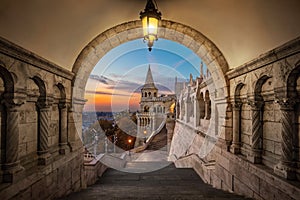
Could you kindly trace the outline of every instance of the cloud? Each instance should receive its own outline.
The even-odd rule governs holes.
[[[136,89],[137,88],[141,87],[141,84],[135,83],[137,82],[132,82],[124,80],[120,80],[122,81],[119,81],[116,85],[108,87],[108,88],[118,90],[127,91],[131,91]]]
[[[110,73],[110,76],[113,78],[118,78],[118,79],[123,77],[123,75],[121,75],[114,73]]]
[[[86,90],[88,91],[84,91],[89,94],[105,95],[120,96],[132,96],[127,94],[114,93],[108,92],[96,91],[92,91]]]
[[[91,94],[105,95],[124,96],[130,96],[133,94],[140,94],[142,88],[145,82],[131,81],[127,79],[128,80],[121,80],[117,81],[103,76],[94,75],[90,75],[90,79],[92,79],[100,82],[105,85],[102,85],[102,91],[100,87],[95,91],[92,89],[86,90],[86,93]],[[171,83],[169,84],[155,83],[155,85],[160,93],[164,94],[168,93],[172,93],[172,90],[169,88]],[[160,79],[165,80],[168,78],[161,74]]]
[[[95,80],[96,80],[104,84],[109,85],[114,85],[115,83],[115,81],[106,77],[102,76],[94,75],[90,75],[89,78]]]

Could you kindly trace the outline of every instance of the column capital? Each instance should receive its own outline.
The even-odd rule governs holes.
[[[67,108],[67,103],[64,101],[60,101],[58,104],[59,109],[62,109]]]
[[[46,112],[50,111],[50,105],[44,105],[46,104],[42,105],[37,105],[38,108],[40,112]]]
[[[242,104],[244,103],[240,102],[235,101],[235,102],[230,103],[232,104],[233,111],[234,110],[241,110]]]
[[[277,98],[276,100],[275,98],[275,103],[279,104],[280,105],[280,109],[283,110],[294,110],[294,107],[297,102],[297,100],[293,98]]]
[[[4,98],[2,102],[8,109],[17,109],[26,102],[26,95],[19,93],[6,93],[5,95],[4,93]]]
[[[53,97],[51,96],[42,97],[40,96],[36,104],[39,109],[50,108],[53,103]]]
[[[250,105],[253,110],[260,110],[264,105],[264,101],[253,100],[251,99],[247,99],[247,104]]]

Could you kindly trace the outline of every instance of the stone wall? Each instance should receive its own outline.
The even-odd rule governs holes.
[[[300,133],[299,129],[300,115],[299,110],[300,100],[299,96],[300,92],[300,37],[273,50],[246,64],[226,73],[229,85],[230,96],[227,101],[227,106],[225,120],[225,138],[219,133],[214,137],[210,129],[203,132],[196,127],[181,120],[177,120],[170,152],[170,159],[174,161],[177,167],[193,167],[204,181],[216,187],[257,199],[298,199],[300,195],[299,181],[300,177],[299,141]],[[221,110],[216,110],[211,114],[217,116]],[[203,149],[207,150],[204,155]]]
[[[65,195],[73,191],[76,191],[85,186],[85,182],[83,160],[83,149],[78,132],[81,133],[81,124],[82,102],[72,100],[72,84],[73,74],[46,60],[3,39],[0,39],[0,111],[1,135],[0,140],[1,154],[0,161],[1,165],[0,174],[0,193],[1,199],[51,199]]]

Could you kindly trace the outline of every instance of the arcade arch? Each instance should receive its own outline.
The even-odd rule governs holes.
[[[183,24],[167,20],[162,20],[159,25],[159,33],[158,37],[173,41],[181,44],[192,50],[197,55],[201,58],[206,65],[211,75],[215,91],[209,91],[214,97],[214,104],[210,105],[216,107],[213,109],[219,115],[213,116],[214,113],[211,113],[211,119],[216,121],[216,125],[211,127],[212,131],[220,135],[224,135],[222,131],[225,124],[227,100],[229,95],[228,84],[225,74],[229,68],[226,60],[223,55],[213,42],[211,41],[200,32],[190,27]],[[78,113],[82,112],[83,106],[82,102],[84,101],[85,86],[90,74],[94,67],[101,58],[112,49],[126,42],[137,39],[142,38],[143,32],[141,21],[137,20],[124,23],[111,28],[94,38],[81,52],[74,63],[72,71],[75,75],[73,82],[73,107],[76,107]],[[74,102],[78,106],[74,106]]]

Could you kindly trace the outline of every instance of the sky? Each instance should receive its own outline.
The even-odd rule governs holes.
[[[170,94],[174,93],[175,77],[181,82],[189,80],[191,73],[194,78],[200,75],[200,69],[201,59],[189,49],[178,43],[168,40],[160,39],[154,43],[154,47],[150,53],[148,50],[147,45],[142,39],[138,39],[123,44],[111,50],[103,57],[99,61],[92,71],[87,83],[85,91],[85,98],[87,102],[84,108],[85,111],[90,111],[117,112],[126,110],[135,111],[139,109],[140,94],[140,90],[145,81],[148,68],[150,66],[155,84],[158,89],[158,94]],[[206,67],[204,63],[204,72],[206,72]]]

